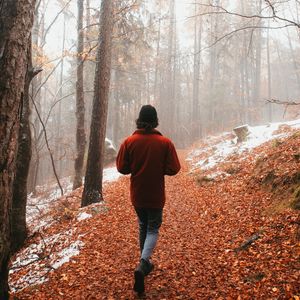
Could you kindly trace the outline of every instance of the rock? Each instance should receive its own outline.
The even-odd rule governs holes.
[[[244,125],[234,128],[233,130],[238,139],[237,140],[238,144],[239,143],[246,141],[249,134],[249,128],[247,124],[245,125]]]
[[[113,142],[107,138],[105,140],[105,150],[104,161],[104,165],[106,165],[112,162],[116,159],[117,153],[117,151],[113,144]]]

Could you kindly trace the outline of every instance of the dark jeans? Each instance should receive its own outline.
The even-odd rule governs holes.
[[[139,229],[139,236],[141,255],[141,259],[149,260],[151,256],[156,245],[158,239],[159,229],[162,223],[162,215],[163,209],[135,208],[138,217]]]

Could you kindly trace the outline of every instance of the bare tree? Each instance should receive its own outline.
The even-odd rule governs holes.
[[[162,89],[162,97],[160,97],[161,123],[163,132],[168,136],[172,137],[175,132],[174,130],[175,122],[174,117],[175,119],[175,63],[176,41],[176,35],[175,4],[175,0],[169,0],[169,11],[170,17],[168,29],[167,55],[166,62],[166,69],[164,73],[164,77]]]
[[[92,117],[90,132],[90,137],[84,188],[82,198],[81,206],[85,206],[103,200],[102,189],[103,165],[104,147],[105,143],[106,127],[108,103],[109,89],[110,84],[111,64],[112,39],[113,21],[113,13],[114,1],[110,0],[103,0],[101,4],[100,23],[99,39],[94,86],[94,93]]]
[[[77,32],[78,36],[77,55],[77,70],[76,93],[76,113],[77,121],[76,136],[76,140],[77,156],[75,160],[75,176],[73,184],[73,189],[79,188],[82,184],[83,169],[86,140],[85,131],[85,107],[84,100],[83,83],[84,85],[83,76],[83,58],[82,60],[84,39],[83,30],[83,11],[84,9],[83,4],[83,0],[77,0],[78,9]]]
[[[10,252],[11,241],[10,224],[10,209],[12,202],[12,196],[13,180],[16,168],[16,158],[20,116],[21,101],[24,90],[25,78],[27,67],[27,52],[33,20],[34,4],[35,0],[24,0],[14,1],[4,0],[1,3],[0,16],[0,66],[1,71],[0,76],[0,138],[1,142],[0,147],[0,243],[0,299],[8,299],[8,263]]]
[[[202,19],[199,20],[196,16],[195,18],[194,23],[194,46],[193,79],[193,101],[192,108],[193,106],[192,113],[192,122],[193,138],[199,138],[200,134],[200,124],[199,93],[200,73],[201,55],[200,48],[201,50],[202,27]],[[197,15],[197,11],[199,6],[195,2],[195,15]]]

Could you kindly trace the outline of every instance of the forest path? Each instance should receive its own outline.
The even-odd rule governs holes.
[[[219,182],[210,182],[201,187],[189,172],[189,168],[185,159],[186,151],[179,151],[182,165],[182,169],[178,175],[166,178],[167,203],[164,212],[164,219],[157,247],[153,257],[155,269],[146,279],[146,299],[286,299],[280,295],[287,293],[285,283],[279,278],[282,274],[281,265],[276,266],[276,274],[272,271],[278,260],[275,254],[269,253],[270,247],[276,252],[281,252],[269,243],[259,245],[260,239],[246,251],[236,253],[234,249],[239,246],[253,234],[263,229],[266,233],[261,239],[271,239],[260,208],[267,194],[256,188],[249,188],[246,182],[240,180],[240,176],[231,176]],[[123,177],[117,181],[106,186],[105,193],[108,208],[107,212],[81,222],[79,229],[85,246],[81,249],[80,254],[51,274],[49,281],[21,295],[21,299],[131,299],[138,297],[133,293],[133,272],[139,260],[138,231],[136,216],[129,200],[129,177]],[[290,269],[289,277],[297,276],[294,270]],[[279,238],[284,240],[286,231]],[[290,286],[288,290],[295,289],[295,286]]]

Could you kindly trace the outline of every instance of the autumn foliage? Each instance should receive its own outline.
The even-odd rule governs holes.
[[[299,229],[300,220],[298,211],[291,208],[294,192],[300,184],[300,146],[300,131],[294,131],[286,138],[268,142],[247,153],[233,155],[210,171],[196,170],[192,172],[185,159],[187,151],[180,151],[183,170],[176,177],[167,179],[167,202],[164,214],[164,221],[158,246],[154,256],[155,270],[146,280],[146,299],[299,299],[300,294]],[[139,259],[138,236],[136,217],[129,201],[129,177],[125,177],[105,186],[105,204],[101,210],[87,209],[94,217],[79,222],[76,217],[79,207],[81,190],[75,190],[70,198],[64,200],[65,209],[53,211],[54,224],[42,231],[42,235],[47,236],[71,229],[75,232],[73,239],[79,238],[84,244],[79,254],[56,270],[50,270],[47,276],[49,280],[40,285],[29,287],[15,294],[21,299],[134,299],[138,297],[132,292],[133,280],[133,271]],[[30,266],[11,274],[11,284],[30,270]],[[40,234],[35,234],[27,242],[27,246],[41,239]],[[198,180],[204,176],[209,177],[213,171],[221,175],[206,181]],[[46,263],[48,258],[42,258],[40,263]]]

